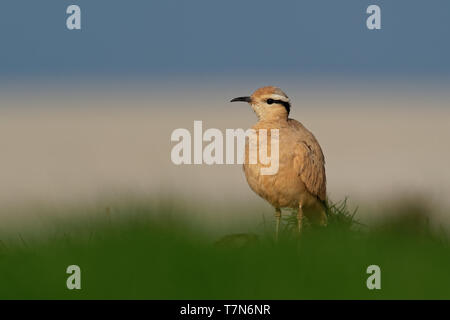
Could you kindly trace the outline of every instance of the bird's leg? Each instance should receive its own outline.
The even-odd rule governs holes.
[[[280,208],[276,208],[275,216],[276,220],[275,238],[275,241],[278,241],[279,226],[280,224],[281,216],[281,212]]]
[[[300,204],[298,210],[297,218],[298,220],[298,234],[301,235],[302,228],[303,216],[302,204]]]

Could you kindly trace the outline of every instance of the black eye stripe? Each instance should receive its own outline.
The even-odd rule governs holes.
[[[279,100],[277,100],[271,99],[270,98],[266,100],[267,104],[272,104],[274,103],[283,105],[287,111],[288,115],[290,111],[290,103],[285,101]]]
[[[277,103],[278,104],[282,104],[289,103],[282,100],[277,100],[269,98],[270,99],[268,99],[265,101],[269,104]]]

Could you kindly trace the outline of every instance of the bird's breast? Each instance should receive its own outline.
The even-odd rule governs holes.
[[[276,207],[297,207],[300,193],[305,191],[305,187],[298,175],[298,171],[295,167],[294,158],[294,154],[289,146],[286,138],[283,142],[283,130],[280,130],[280,136],[278,150],[278,163],[275,167],[279,168],[275,174],[263,174],[263,169],[269,167],[274,167],[274,163],[262,163],[259,154],[261,149],[259,143],[255,148],[258,154],[257,163],[251,163],[249,154],[255,150],[251,150],[252,143],[248,141],[246,145],[244,168],[245,175],[248,183],[251,189],[260,196]],[[267,152],[272,161],[276,161],[272,158],[273,151],[270,145],[270,139],[268,139],[268,145],[267,150],[262,150],[263,152]]]

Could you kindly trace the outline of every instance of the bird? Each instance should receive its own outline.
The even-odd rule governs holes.
[[[252,128],[257,135],[262,128],[267,130],[267,141],[270,141],[270,134],[272,129],[278,129],[279,163],[277,173],[270,175],[263,175],[260,169],[267,165],[257,161],[253,163],[249,161],[249,139],[246,140],[245,149],[245,157],[243,168],[247,182],[253,191],[268,202],[274,207],[276,220],[275,233],[275,240],[278,239],[280,222],[282,214],[280,209],[291,208],[297,211],[297,223],[298,235],[302,233],[304,216],[313,224],[323,226],[327,226],[326,201],[326,185],[325,158],[319,143],[313,134],[299,121],[289,118],[291,103],[289,98],[280,88],[273,86],[266,86],[258,89],[250,96],[242,96],[233,99],[229,102],[247,102],[256,114],[258,121]],[[270,152],[270,145],[267,152]]]

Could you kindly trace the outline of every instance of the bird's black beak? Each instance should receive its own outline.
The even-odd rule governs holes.
[[[230,102],[245,102],[250,103],[252,101],[251,98],[252,97],[246,96],[242,97],[238,97],[231,100]]]

